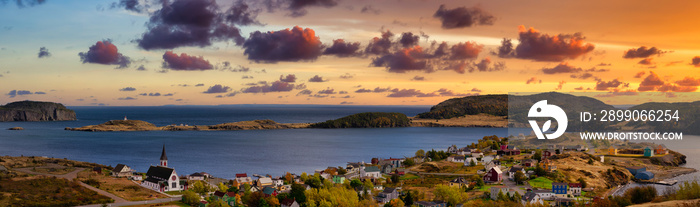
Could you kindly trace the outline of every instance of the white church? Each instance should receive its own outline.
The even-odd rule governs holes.
[[[167,167],[168,161],[165,150],[165,146],[163,146],[163,150],[160,159],[160,164],[157,166],[150,166],[149,170],[147,171],[146,178],[141,184],[144,187],[157,191],[162,192],[173,191],[186,190],[186,181],[184,180],[181,181],[176,172],[173,168]]]

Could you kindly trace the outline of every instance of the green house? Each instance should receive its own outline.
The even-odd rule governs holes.
[[[222,198],[222,200],[228,204],[230,206],[236,206],[236,193],[234,192],[227,192]]]
[[[653,149],[647,146],[648,147],[644,148],[644,157],[652,157],[654,156],[654,152]]]
[[[336,175],[332,177],[332,179],[333,183],[338,184],[343,184],[346,178],[343,176],[338,176]]]

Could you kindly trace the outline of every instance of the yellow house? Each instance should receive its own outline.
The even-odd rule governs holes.
[[[450,187],[467,187],[469,186],[469,182],[464,179],[463,177],[459,177],[450,181],[449,184]]]
[[[610,147],[612,148],[609,148],[608,153],[610,155],[616,155],[618,154],[618,150],[614,147]]]

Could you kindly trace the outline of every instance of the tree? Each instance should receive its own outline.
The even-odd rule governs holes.
[[[500,189],[497,196],[497,200],[502,201],[508,201],[509,199],[504,195],[503,191],[500,191]]]
[[[415,165],[415,163],[413,159],[414,158],[406,158],[402,164],[404,166],[409,167]]]
[[[398,183],[400,180],[400,175],[399,177],[398,173],[394,173],[391,177],[392,184],[393,183]]]
[[[230,207],[227,203],[221,200],[217,199],[214,199],[210,202],[209,203],[208,207]]]
[[[392,199],[391,201],[384,205],[384,206],[393,207],[404,207],[405,205],[405,203],[401,200],[397,198],[398,199]]]
[[[210,193],[210,189],[207,184],[206,184],[201,181],[195,181],[197,182],[193,183],[191,189],[196,193],[202,196],[206,195],[209,191]]]
[[[238,187],[234,186],[233,186],[229,188],[228,187],[227,192],[233,192],[238,193],[239,191]]]
[[[420,149],[415,152],[415,157],[421,158],[425,157],[425,151],[422,149]]]
[[[586,188],[587,187],[587,183],[585,179],[583,177],[579,177],[577,180],[581,185],[582,188]]]
[[[475,159],[470,159],[470,166],[476,166],[476,164],[474,160]]]
[[[345,207],[360,206],[359,200],[356,192],[345,188],[330,188],[326,189],[324,188],[320,188],[322,189],[304,191],[307,198],[306,206],[312,207],[323,206],[334,206]]]
[[[306,198],[305,193],[306,189],[303,185],[299,184],[292,184],[291,190],[289,194],[292,197],[300,204],[305,203],[307,199]]]
[[[413,205],[413,201],[414,199],[411,191],[408,191],[404,196],[400,196],[400,197],[406,206],[411,206]]]
[[[546,175],[546,171],[545,169],[538,165],[535,169],[535,174],[538,176],[544,176]]]
[[[518,184],[522,184],[527,178],[523,172],[521,171],[517,171],[514,175],[514,181]]]
[[[292,179],[294,178],[290,172],[287,172],[285,175],[285,181],[288,183],[293,183],[294,180]]]
[[[192,191],[184,191],[182,197],[182,202],[186,204],[191,206],[195,206],[199,205],[200,200],[200,196],[196,193]]]
[[[538,161],[541,161],[542,157],[542,152],[540,150],[536,150],[535,154],[533,154],[532,159],[534,159]]]
[[[436,185],[434,192],[433,192],[435,196],[435,200],[447,202],[449,207],[450,206],[454,206],[458,204],[462,204],[467,201],[468,197],[467,193],[457,188],[450,187],[446,185],[438,185],[437,187]]]
[[[229,187],[227,186],[223,183],[220,183],[217,185],[219,189],[219,191],[224,192],[228,192]]]
[[[338,175],[345,175],[347,172],[348,171],[344,168],[340,166],[338,166]]]
[[[251,186],[250,184],[247,183],[243,184],[244,193],[245,192],[250,192]]]
[[[365,180],[363,184],[364,188],[365,189],[369,191],[373,190],[374,186],[374,185],[371,181],[371,179],[365,179]]]
[[[350,185],[352,188],[356,188],[362,185],[362,182],[358,179],[353,179],[350,183]]]
[[[520,193],[516,191],[514,195],[511,197],[511,201],[517,202],[521,202],[520,201],[522,198],[523,197],[519,194]]]

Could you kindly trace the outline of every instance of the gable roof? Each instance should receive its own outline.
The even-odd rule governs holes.
[[[367,172],[378,172],[380,171],[378,167],[374,166],[368,166],[370,167],[366,167],[364,171]]]
[[[236,174],[236,178],[247,177],[248,177],[246,173],[239,173],[241,174]]]
[[[125,166],[124,164],[117,164],[115,168],[114,167],[114,172],[122,172],[124,170]]]
[[[264,187],[266,188],[262,188],[264,189],[262,190],[264,194],[270,195],[274,193],[276,190],[276,189],[269,187]]]
[[[514,172],[521,171],[524,169],[520,166],[512,166],[509,171],[510,172]]]
[[[531,202],[537,195],[538,197],[537,193],[531,192],[526,192],[528,193],[524,193],[526,194],[522,196],[522,200],[526,201],[527,202]]]
[[[162,180],[167,180],[172,174],[174,170],[175,169],[161,166],[150,166],[150,167],[146,174],[147,177],[155,177]]]
[[[282,205],[287,206],[292,206],[296,201],[293,199],[287,198],[280,201],[281,206]]]
[[[272,179],[268,177],[261,177],[263,178],[260,178],[259,177],[258,182],[262,184],[265,183],[272,183]]]
[[[382,193],[389,194],[394,192],[395,190],[395,188],[391,188],[387,187],[386,189],[385,187]]]
[[[214,192],[214,195],[218,197],[222,197],[227,193],[222,192],[217,190],[217,191]]]
[[[493,170],[497,172],[498,174],[502,174],[502,172],[500,168],[498,167],[492,167],[491,170]]]
[[[450,181],[452,183],[458,183],[462,184],[467,183],[467,184],[470,182],[465,181],[467,180],[462,177],[457,177],[459,178],[456,178]]]

